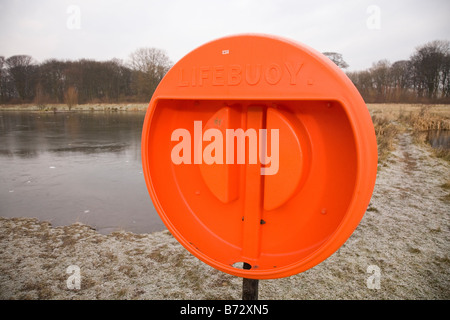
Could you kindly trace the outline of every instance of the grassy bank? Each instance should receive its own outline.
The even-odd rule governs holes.
[[[286,278],[260,281],[259,299],[450,299],[450,264],[449,247],[450,203],[445,200],[445,172],[449,172],[450,164],[433,156],[425,146],[413,143],[411,134],[404,130],[394,141],[393,150],[388,156],[387,165],[378,172],[376,186],[367,211],[355,232],[339,250],[322,263],[300,274]],[[190,254],[166,231],[147,234],[133,234],[129,232],[116,232],[106,235],[100,233],[86,225],[78,224],[53,228],[49,223],[28,218],[15,218],[9,219],[0,217],[0,299],[241,299],[242,279],[221,272],[208,266]],[[80,289],[70,289],[67,284],[70,274],[67,270],[71,266],[79,266],[81,278]],[[381,276],[379,289],[370,289],[367,284],[373,274],[368,271],[371,266],[379,267]]]
[[[450,224],[450,182],[448,178],[450,163],[437,157],[433,148],[414,139],[416,133],[437,125],[442,129],[447,127],[450,108],[446,106],[427,107],[412,105],[368,105],[374,121],[382,169],[378,171],[374,192],[367,211],[356,230],[343,246],[324,262],[300,274],[285,278],[260,281],[259,299],[450,299],[450,235],[448,228]],[[27,218],[0,218],[0,299],[241,299],[242,279],[221,272],[208,266],[190,254],[166,231],[144,234],[135,234],[125,231],[101,234],[89,226],[80,224],[54,228],[50,223]],[[81,276],[81,289],[68,288],[69,275],[67,271],[69,266],[79,266]],[[380,289],[368,288],[368,281],[373,274],[368,271],[372,265],[380,269]]]
[[[427,132],[430,130],[450,130],[450,105],[419,105],[397,104],[368,104],[368,108],[371,114],[377,139],[379,159],[379,163],[383,163],[393,150],[396,137],[401,132],[409,131],[413,136],[413,142],[426,145]],[[444,159],[450,162],[450,150],[442,148],[440,149],[433,149],[432,151],[436,156]]]
[[[379,164],[383,166],[391,153],[395,150],[398,134],[407,132],[411,135],[413,143],[427,149],[435,157],[450,163],[450,149],[441,147],[439,148],[432,148],[427,141],[427,135],[430,130],[450,130],[450,105],[414,105],[392,104],[369,104],[368,108],[371,113],[376,135],[378,148]],[[443,172],[444,177],[447,177],[447,181],[440,185],[447,194],[441,198],[446,202],[450,202],[450,178],[448,173]]]

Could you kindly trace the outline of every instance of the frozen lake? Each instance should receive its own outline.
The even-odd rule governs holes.
[[[62,112],[50,113],[44,112],[0,111],[0,217],[33,217],[50,222],[55,226],[66,225],[79,222],[95,227],[101,234],[121,229],[138,233],[146,233],[165,229],[150,199],[142,172],[140,146],[142,125],[145,116],[145,112]]]

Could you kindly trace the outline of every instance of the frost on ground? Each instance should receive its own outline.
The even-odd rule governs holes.
[[[449,178],[449,163],[435,158],[427,147],[413,144],[411,136],[407,131],[399,134],[396,147],[384,164],[380,166],[373,196],[367,211],[356,231],[338,251],[319,265],[305,272],[288,278],[259,281],[259,299],[450,299],[450,262],[449,255],[450,231],[450,205],[445,185]],[[0,219],[0,299],[241,299],[242,279],[218,271],[201,262],[189,253],[166,231],[149,234],[136,234],[125,232],[115,232],[108,235],[101,234],[86,225],[78,224],[62,227],[52,227],[49,223],[27,218]],[[81,285],[80,290],[68,289],[67,282],[71,274],[66,273],[67,268],[73,265],[80,267]],[[379,279],[379,289],[370,289],[371,285],[375,279]],[[379,278],[374,278],[373,266],[380,271]]]

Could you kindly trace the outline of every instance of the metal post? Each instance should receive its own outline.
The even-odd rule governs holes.
[[[243,278],[243,283],[242,300],[258,300],[258,288],[259,280],[255,279],[251,279]],[[251,269],[251,265],[246,263],[245,262],[242,268],[247,270]]]

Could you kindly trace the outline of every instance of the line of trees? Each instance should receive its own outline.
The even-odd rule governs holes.
[[[13,103],[34,103],[41,105],[52,103],[82,104],[93,103],[147,102],[165,74],[171,68],[171,63],[166,53],[162,50],[154,48],[141,48],[132,53],[127,62],[116,59],[101,61],[83,59],[75,61],[64,61],[53,59],[38,63],[29,55],[18,55],[7,58],[0,56],[0,104]],[[402,60],[391,63],[387,60],[381,60],[375,63],[367,70],[351,72],[346,72],[367,103],[381,102],[410,103],[414,102],[427,103],[450,103],[450,41],[436,40],[416,48],[409,60]],[[348,67],[341,54],[332,52],[324,52],[327,56],[343,69]]]
[[[18,55],[7,58],[0,56],[0,103],[35,103],[39,105],[44,105],[50,103],[66,103],[70,104],[128,102],[148,102],[153,92],[164,75],[171,68],[171,63],[166,53],[162,50],[154,48],[142,48],[137,50],[130,55],[129,61],[125,62],[117,59],[106,61],[99,61],[84,59],[73,61],[63,61],[55,59],[50,59],[38,64],[30,55]]]
[[[418,102],[423,103],[450,103],[450,41],[435,40],[418,47],[408,60],[402,60],[391,63],[387,60],[381,60],[373,64],[371,68],[363,71],[347,72],[348,76],[358,89],[364,99],[368,103],[372,103],[376,102],[381,103],[387,102],[406,103]]]

